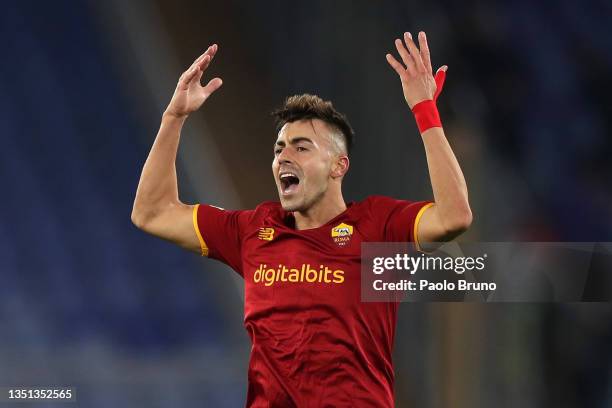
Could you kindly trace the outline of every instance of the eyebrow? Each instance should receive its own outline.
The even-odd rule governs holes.
[[[301,142],[306,142],[310,143],[314,145],[313,141],[309,138],[302,136],[298,136],[293,138],[292,138],[289,143],[289,144],[293,145],[297,144]],[[274,147],[280,146],[283,147],[286,145],[284,141],[280,140],[278,140],[274,145]]]

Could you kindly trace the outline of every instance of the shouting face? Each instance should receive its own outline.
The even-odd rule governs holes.
[[[330,193],[330,187],[337,183],[337,189],[342,177],[348,168],[348,159],[342,141],[342,137],[335,132],[324,122],[318,119],[310,119],[286,123],[279,132],[277,140],[274,146],[274,159],[272,168],[280,199],[283,209],[287,211],[306,211]]]

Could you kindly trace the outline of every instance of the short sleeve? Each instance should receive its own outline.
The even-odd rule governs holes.
[[[218,260],[228,265],[242,275],[241,247],[243,234],[245,228],[249,221],[252,211],[246,210],[228,211],[215,206],[199,204],[194,207],[193,218],[194,228],[200,242],[202,255]]]
[[[421,217],[424,212],[434,204],[430,201],[414,201],[398,200],[387,197],[376,196],[371,199],[370,211],[377,221],[383,228],[382,233],[385,241],[394,242],[414,242],[417,250],[421,250],[418,241],[418,225]]]

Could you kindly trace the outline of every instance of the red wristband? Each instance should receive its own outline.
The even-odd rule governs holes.
[[[442,127],[441,121],[438,110],[436,104],[434,100],[425,100],[416,104],[412,109],[412,111],[415,117],[420,134],[433,127]]]

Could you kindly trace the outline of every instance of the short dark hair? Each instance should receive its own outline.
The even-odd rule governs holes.
[[[286,99],[283,106],[272,112],[272,116],[276,119],[276,129],[277,134],[285,124],[300,120],[319,119],[338,131],[343,134],[348,154],[350,152],[354,143],[354,132],[345,115],[339,112],[335,109],[330,101],[326,101],[316,95],[306,94],[292,95]]]

